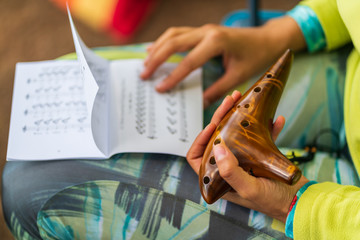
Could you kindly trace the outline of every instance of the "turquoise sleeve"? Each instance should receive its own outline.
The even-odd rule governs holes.
[[[304,36],[307,46],[309,52],[315,52],[326,48],[326,40],[324,32],[319,20],[315,13],[311,8],[306,6],[298,5],[286,14],[291,17],[296,21],[300,28]]]
[[[311,181],[307,183],[303,186],[303,187],[299,189],[294,198],[295,202],[296,201],[291,210],[288,214],[285,225],[285,233],[287,237],[293,238],[293,224],[294,216],[298,200],[299,200],[301,196],[307,189],[310,186],[317,183],[316,181]]]

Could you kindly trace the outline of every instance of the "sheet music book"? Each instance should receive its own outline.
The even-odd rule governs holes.
[[[155,91],[155,85],[161,81],[177,66],[173,63],[166,63],[160,67],[149,81],[142,81],[139,76],[143,68],[143,60],[139,59],[108,61],[98,56],[83,43],[76,30],[69,11],[68,13],[78,60],[59,60],[36,62],[18,63],[16,67],[12,109],[7,156],[7,160],[41,160],[64,159],[105,159],[115,154],[125,152],[140,152],[165,153],[185,156],[193,141],[202,128],[202,90],[201,81],[202,73],[201,69],[194,71],[174,89],[161,95]]]

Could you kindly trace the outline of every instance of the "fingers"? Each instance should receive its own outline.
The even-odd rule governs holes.
[[[251,176],[240,167],[239,166],[239,162],[227,147],[223,141],[219,144],[215,145],[213,150],[217,166],[218,166],[220,176],[244,199],[252,199],[256,198],[257,192],[259,190],[257,181],[255,177]]]
[[[198,175],[198,173],[200,167],[203,154],[210,139],[217,126],[213,123],[210,123],[197,137],[190,148],[188,152],[186,157],[190,165],[194,170]]]
[[[219,99],[223,96],[229,91],[236,86],[236,84],[240,81],[234,81],[239,78],[238,76],[231,71],[227,71],[224,75],[209,87],[206,89],[203,95],[204,101],[204,108],[206,108],[213,103]]]
[[[242,95],[238,90],[234,90],[232,94],[233,95],[231,95],[234,100],[234,104],[235,103],[240,99]]]
[[[151,45],[147,48],[147,50],[150,54],[154,51],[155,51],[164,44],[167,40],[180,35],[184,33],[188,32],[194,29],[195,28],[189,27],[174,27],[168,29]]]
[[[197,44],[195,48],[191,50],[183,60],[179,64],[169,76],[156,86],[156,90],[160,92],[165,92],[172,88],[179,82],[185,78],[189,73],[205,64],[208,60],[220,54],[220,49],[218,49],[217,44],[215,44],[209,40],[205,38],[198,43],[192,42],[193,45]],[[182,40],[178,42],[183,42]]]
[[[149,54],[144,63],[145,67],[144,71],[139,75],[144,79],[149,78],[161,64],[165,62],[171,55],[177,52],[182,52],[188,50],[194,46],[199,43],[202,37],[202,33],[199,30],[191,31],[188,29],[181,29],[178,31],[175,29],[173,33],[165,34],[156,41],[150,49]]]
[[[285,120],[284,116],[279,116],[274,123],[272,127],[272,137],[273,141],[276,141],[277,138],[283,128],[285,124]]]
[[[226,96],[221,104],[216,110],[213,115],[211,121],[211,123],[213,123],[216,125],[218,125],[222,119],[223,119],[226,114],[234,105],[234,101],[232,97],[230,96]]]
[[[191,72],[204,64],[213,57],[223,54],[225,45],[224,42],[227,35],[224,30],[214,25],[206,25],[199,28],[189,28],[185,27],[181,28],[175,28],[171,29],[162,35],[153,45],[149,47],[149,55],[145,62],[145,68],[140,76],[144,79],[149,78],[159,66],[167,60],[170,56],[176,52],[181,52],[193,48],[169,76],[156,86],[156,90],[159,92],[164,92],[169,90],[186,77]],[[223,90],[221,96],[226,92]]]
[[[226,114],[234,105],[240,98],[241,97],[241,93],[239,91],[235,90],[232,95],[233,96],[226,96],[221,104],[214,113],[212,118],[211,121],[213,123],[216,125],[218,125],[222,119],[223,119]]]
[[[240,99],[241,95],[240,91],[234,91],[231,96],[227,96],[219,107],[214,114],[210,124],[199,134],[193,143],[188,152],[186,157],[189,163],[196,173],[198,173],[201,163],[202,157],[209,141],[216,128],[225,115],[234,105],[234,103]]]

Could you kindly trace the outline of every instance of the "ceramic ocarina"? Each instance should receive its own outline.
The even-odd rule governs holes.
[[[220,177],[213,152],[213,146],[223,141],[239,161],[239,166],[253,176],[274,179],[284,182],[290,185],[294,184],[301,178],[301,171],[280,152],[274,143],[271,136],[271,128],[275,112],[287,80],[291,67],[293,56],[291,51],[287,50],[279,59],[241,98],[230,111],[226,114],[213,134],[204,153],[199,173],[199,179],[200,189],[203,197],[207,203],[213,203],[231,189],[230,185]]]

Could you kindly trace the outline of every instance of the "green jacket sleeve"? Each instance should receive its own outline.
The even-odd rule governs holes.
[[[304,5],[310,7],[316,14],[322,26],[324,31],[327,44],[327,49],[330,50],[337,48],[346,44],[351,41],[349,33],[340,15],[337,4],[337,0],[305,0],[300,3],[300,5]]]
[[[293,225],[293,229],[294,239],[360,239],[360,188],[353,186],[344,186],[334,183],[326,182],[312,185],[302,194],[298,201],[294,216]],[[324,32],[328,50],[334,49],[352,41],[357,49],[353,51],[347,63],[346,91],[345,98],[345,121],[345,128],[351,128],[346,131],[349,146],[353,160],[358,172],[359,172],[359,136],[358,132],[359,106],[359,100],[360,59],[359,51],[360,47],[360,32],[359,22],[360,18],[358,13],[360,5],[360,0],[306,0],[300,3],[309,7],[316,13]]]
[[[324,183],[314,184],[306,190],[298,201],[294,219],[294,239],[360,239],[360,189],[354,186],[344,186],[334,183],[326,182]]]

